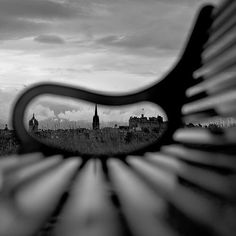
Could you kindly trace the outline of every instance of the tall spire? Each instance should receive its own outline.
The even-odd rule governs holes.
[[[99,117],[97,113],[97,104],[95,104],[95,113],[93,117],[93,124],[92,125],[94,130],[100,129],[99,128]]]
[[[95,116],[97,116],[97,104],[95,104]]]

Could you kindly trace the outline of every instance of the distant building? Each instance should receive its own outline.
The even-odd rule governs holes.
[[[33,113],[33,117],[29,120],[29,132],[37,132],[38,130],[38,126],[39,124],[34,115]]]
[[[4,130],[7,131],[9,130],[7,124],[5,124],[5,126]]]
[[[129,123],[129,129],[142,130],[146,128],[150,130],[155,129],[153,128],[159,129],[163,123],[163,118],[161,116],[153,117],[149,117],[149,118],[144,116],[144,114],[142,114],[141,117],[135,117],[137,116],[131,117],[130,116]]]
[[[92,124],[93,130],[97,130],[100,129],[99,121],[99,117],[97,113],[97,103],[95,106],[95,113],[93,117],[93,123]]]

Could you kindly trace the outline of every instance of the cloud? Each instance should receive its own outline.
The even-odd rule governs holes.
[[[53,35],[41,35],[36,37],[35,36],[34,41],[42,43],[55,44],[64,44],[65,42],[65,40],[59,36]]]
[[[52,22],[55,22],[55,20],[64,20],[73,18],[77,16],[78,11],[76,10],[68,4],[47,0],[0,0],[0,40],[16,39],[33,36],[39,34],[43,33],[50,32]]]
[[[40,104],[37,105],[32,107],[32,105],[26,112],[26,116],[28,119],[26,120],[29,120],[32,116],[32,114],[35,114],[36,115],[36,119],[40,120],[39,121],[48,119],[56,117],[55,116],[55,115],[54,111],[49,108],[44,106]]]
[[[16,93],[16,89],[0,89],[0,123],[8,123],[10,116],[11,111],[11,107],[13,104],[14,98],[16,98],[12,95]]]
[[[1,0],[0,3],[0,15],[3,15],[7,17],[19,18],[30,19],[46,19],[69,18],[73,17],[77,15],[77,11],[74,9],[68,4],[61,2],[52,1],[48,0]]]
[[[112,106],[106,106],[98,105],[98,114],[100,118],[100,122],[125,122],[127,123],[131,115],[132,116],[139,116],[144,113],[147,117],[160,115],[166,118],[164,111],[158,106],[151,103],[143,102],[144,103],[133,104],[135,105],[123,106],[114,107]],[[83,121],[92,122],[92,120],[94,113],[94,104],[80,104],[80,109],[69,110],[62,112],[58,114],[58,118],[63,119],[65,119],[69,121]]]
[[[178,50],[182,47],[184,43],[190,27],[192,26],[191,22],[193,22],[194,11],[186,7],[181,6],[177,9],[172,5],[167,5],[163,4],[162,8],[163,12],[155,13],[159,16],[154,15],[154,11],[149,10],[149,16],[144,16],[142,20],[139,19],[137,14],[133,13],[133,18],[137,19],[137,25],[133,22],[134,27],[129,27],[129,30],[124,30],[126,29],[125,25],[123,33],[117,32],[119,33],[105,35],[95,40],[95,44],[101,45],[105,47],[112,47],[123,48],[129,52],[133,51],[134,52],[141,49],[146,49],[144,50],[152,49],[155,55],[155,50],[165,50],[163,49],[172,50]],[[140,15],[148,14],[144,10],[140,10]],[[169,16],[165,16],[166,13]],[[186,19],[192,19],[187,21]]]
[[[42,22],[34,22],[29,20],[9,18],[5,18],[4,16],[0,15],[0,40],[14,40],[27,37],[32,36],[36,34],[40,34],[46,31],[47,33],[48,29],[48,25]]]
[[[78,111],[72,110],[74,111],[65,111],[64,113],[62,112],[58,114],[58,117],[61,119],[65,119],[71,121],[78,121],[79,119],[80,116],[81,118],[81,113],[82,112]]]

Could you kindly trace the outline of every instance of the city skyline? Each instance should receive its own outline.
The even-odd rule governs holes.
[[[129,125],[129,119],[132,117],[141,117],[143,116],[148,118],[153,117],[157,117],[161,115],[156,112],[159,111],[151,106],[147,107],[147,104],[143,103],[144,108],[146,104],[146,109],[135,106],[127,106],[122,113],[120,109],[114,109],[117,117],[119,118],[112,118],[112,113],[110,108],[102,106],[98,106],[96,110],[96,104],[87,104],[88,107],[84,109],[87,110],[93,111],[89,113],[90,117],[83,118],[83,114],[82,109],[78,110],[77,116],[73,116],[73,119],[70,120],[63,117],[61,113],[52,117],[45,119],[40,118],[38,115],[31,111],[28,111],[27,119],[25,120],[25,124],[28,124],[28,120],[31,120],[33,113],[35,117],[39,121],[39,129],[58,129],[63,128],[61,129],[76,128],[93,128],[93,117],[97,114],[99,118],[99,123],[101,128],[108,127],[115,127],[115,125],[120,126],[125,126]],[[165,120],[167,119],[163,117]]]

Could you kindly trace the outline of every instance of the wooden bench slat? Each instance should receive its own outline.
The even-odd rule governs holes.
[[[192,166],[184,162],[179,159],[174,158],[173,156],[160,153],[150,153],[146,155],[146,159],[157,165],[162,168],[181,177],[187,181],[192,183],[206,190],[219,195],[232,201],[236,201],[236,187],[234,187],[236,183],[236,175],[225,176],[221,174],[202,168],[203,167]]]
[[[186,104],[182,107],[182,111],[184,115],[185,115],[197,112],[219,107],[223,104],[236,102],[236,88],[233,88],[231,89],[218,94],[214,94],[205,98],[197,100],[194,101]]]
[[[39,161],[35,163],[28,164],[27,166],[22,167],[19,169],[12,171],[8,171],[5,175],[3,186],[8,191],[10,191],[16,187],[20,187],[20,185],[25,184],[28,180],[31,181],[31,179],[40,174],[41,174],[54,166],[58,164],[62,161],[62,157],[60,156],[54,156],[47,159],[44,159]]]
[[[231,0],[227,1],[222,1],[222,6],[220,6],[216,7],[214,12],[213,13],[213,21],[210,31],[209,29],[209,33],[211,36],[215,35],[218,36],[220,35],[219,32],[223,32],[222,31],[225,27],[232,16],[234,16],[235,9],[236,5],[234,0]],[[213,38],[209,41],[212,42],[217,39],[217,37],[211,37]]]
[[[209,198],[196,191],[184,186],[179,184],[177,181],[173,181],[173,184],[171,185],[166,184],[164,180],[162,184],[159,178],[159,171],[164,171],[154,165],[140,158],[133,158],[128,161],[131,165],[146,181],[157,193],[162,195],[166,200],[170,202],[178,209],[191,219],[208,227],[212,229],[216,233],[213,235],[231,235],[235,230],[235,225],[230,219],[235,216],[235,211],[229,213],[222,210],[221,212],[221,207],[214,202]],[[166,172],[165,175],[169,175]]]
[[[174,135],[174,138],[177,142],[195,144],[213,145],[218,146],[227,145],[232,144],[230,145],[235,145],[236,141],[236,137],[235,128],[227,129],[224,130],[224,135],[216,135],[212,133],[208,130],[207,129],[199,128],[193,127],[195,128],[191,128],[181,129],[177,130]]]
[[[220,1],[219,1],[217,5],[215,7],[213,13],[215,14],[213,14],[215,19],[218,18],[219,18],[219,17],[229,5],[230,4],[232,3],[232,0],[222,0]]]
[[[37,178],[33,179],[22,186],[15,191],[13,197],[2,198],[5,196],[1,196],[0,207],[0,235],[9,236],[17,235],[22,236],[32,235],[36,233],[42,225],[48,218],[53,212],[58,203],[63,192],[64,192],[77,168],[79,163],[79,159],[70,159],[57,166],[52,170],[50,170],[45,173]]]
[[[61,214],[59,220],[59,224],[56,229],[54,235],[66,235],[70,236],[81,235],[99,235],[103,236],[108,235],[122,235],[122,226],[118,217],[115,207],[113,206],[109,195],[110,191],[105,181],[104,176],[102,176],[102,172],[101,163],[98,161],[90,160],[80,172],[76,179],[71,191],[70,196],[66,204],[65,208]]]
[[[209,63],[217,58],[222,56],[228,52],[233,46],[235,44],[236,38],[235,31],[236,33],[236,15],[234,15],[230,21],[230,22],[227,23],[227,27],[223,33],[221,37],[218,41],[206,46],[202,54],[202,58],[204,63]]]
[[[37,162],[43,157],[40,153],[31,153],[33,154],[21,155],[20,157],[16,155],[12,155],[8,157],[5,157],[0,160],[0,194],[3,193],[6,183],[5,185],[6,179],[6,175],[7,175],[22,168]]]
[[[166,146],[162,147],[161,151],[170,155],[172,155],[177,158],[178,158],[195,163],[203,164],[209,166],[221,168],[226,168],[231,170],[236,171],[236,162],[235,155],[224,154],[220,153],[212,152],[201,151],[193,148],[189,148],[178,145],[168,145],[170,146]]]
[[[43,156],[41,153],[30,153],[32,154],[27,154],[19,156],[20,155],[13,155],[6,157],[2,157],[4,158],[0,159],[0,171],[1,173],[9,171],[13,171],[28,165],[39,161]]]
[[[131,231],[135,235],[140,236],[153,235],[178,235],[167,225],[165,218],[165,214],[166,206],[165,201],[153,192],[136,175],[133,170],[120,161],[116,160],[109,160],[108,164],[111,181],[115,189],[121,204],[121,209],[124,213]]]
[[[232,13],[228,15],[228,17],[227,21],[224,22],[223,26],[219,27],[214,29],[214,25],[215,21],[213,21],[213,25],[210,29],[208,35],[209,33],[209,38],[207,42],[204,47],[205,49],[209,48],[213,45],[218,43],[219,41],[223,41],[223,39],[227,33],[228,34],[235,26],[235,15],[234,13],[236,8],[235,7],[236,5],[234,4],[233,8],[230,9],[230,13]]]
[[[219,105],[216,104],[213,109],[207,109],[203,111],[200,110],[192,114],[191,113],[186,115],[182,117],[182,121],[187,124],[190,123],[206,124],[211,120],[216,120],[220,118],[227,118],[232,117],[236,118],[236,110],[235,101],[231,101],[233,102],[228,102],[224,103],[224,102]]]
[[[194,72],[194,78],[203,77],[208,76],[208,77],[216,75],[221,72],[228,70],[233,67],[235,66],[236,60],[235,56],[236,54],[236,43],[234,43],[232,47],[227,51],[223,55],[216,58],[210,62],[205,64]]]
[[[216,109],[218,113],[222,116],[229,117],[235,117],[236,119],[236,109],[235,102],[232,102],[228,103],[223,103],[222,106],[217,106]]]
[[[210,92],[210,93],[214,92],[214,93],[225,89],[225,88],[229,89],[231,85],[232,86],[235,86],[236,84],[235,80],[236,72],[236,64],[234,67],[229,70],[221,72],[213,77],[213,78],[206,77],[205,76],[203,81],[191,87],[186,90],[186,95],[189,97],[196,95],[203,92]]]

